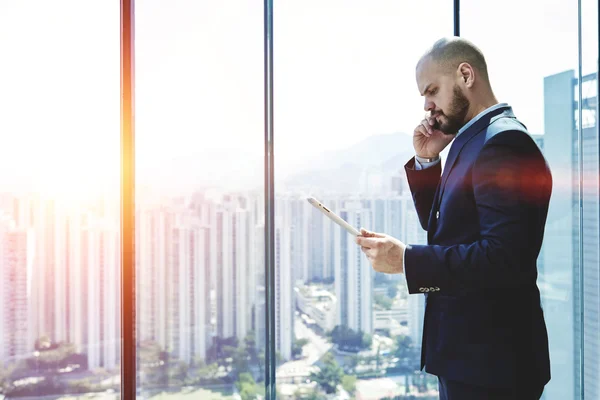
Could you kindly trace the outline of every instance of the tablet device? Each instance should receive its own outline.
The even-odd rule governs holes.
[[[360,236],[360,231],[353,227],[340,217],[326,207],[319,201],[312,197],[307,198],[308,202],[316,208],[320,210],[323,214],[329,218],[334,222],[343,228],[349,233],[355,236]]]

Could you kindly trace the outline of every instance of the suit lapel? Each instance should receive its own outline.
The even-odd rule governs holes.
[[[439,209],[447,180],[450,173],[463,147],[474,137],[485,128],[487,128],[497,117],[508,116],[514,117],[510,107],[502,107],[489,113],[480,118],[463,132],[454,139],[451,145],[446,163],[434,198],[433,205],[429,220],[429,226],[431,227],[435,221],[435,215]]]

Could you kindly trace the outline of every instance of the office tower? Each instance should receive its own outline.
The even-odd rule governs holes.
[[[309,204],[308,217],[309,217],[306,229],[308,234],[309,270],[309,278],[305,281],[322,280],[326,277],[327,263],[327,253],[330,253],[331,238],[326,234],[331,232],[328,226],[330,222],[322,213]],[[330,201],[326,203],[329,207],[333,207]],[[335,210],[331,208],[333,212]],[[325,202],[325,200],[320,200]]]
[[[12,220],[3,218],[0,222],[0,301],[2,305],[0,312],[0,359],[3,364],[16,362],[25,358],[29,355],[32,349],[32,343],[27,342],[29,338],[28,319],[30,306],[28,300],[28,271],[31,267],[31,248],[33,236],[31,231],[16,229]]]
[[[190,363],[205,359],[211,334],[210,317],[211,295],[210,266],[211,229],[205,223],[209,218],[203,218],[202,207],[187,207],[183,204],[171,204],[167,206],[140,204],[138,208],[138,228],[136,232],[138,283],[137,321],[139,342],[151,340],[180,360]]]
[[[335,263],[335,291],[338,302],[337,325],[346,326],[354,330],[369,333],[373,333],[372,306],[372,280],[373,270],[367,258],[354,241],[354,237],[336,225],[334,229]],[[354,227],[370,226],[372,218],[371,211],[365,208],[361,202],[348,200],[344,203],[339,212],[340,217]]]
[[[256,281],[254,310],[253,327],[257,347],[263,349],[266,344],[266,322],[265,318],[266,314],[265,284],[265,238],[264,219],[254,227],[255,245],[254,261]]]
[[[68,309],[67,314],[67,322],[68,328],[66,341],[76,345],[77,351],[84,352],[83,346],[87,339],[86,335],[87,329],[87,325],[91,323],[96,323],[95,316],[90,316],[87,309],[88,301],[88,286],[90,269],[88,267],[88,260],[83,258],[82,253],[83,246],[82,235],[86,217],[80,208],[74,207],[67,219],[67,233],[65,241],[67,245],[66,270],[66,281],[64,282],[67,296],[66,303]],[[114,265],[115,273],[119,271],[119,263]],[[34,343],[38,337],[33,337],[31,343]],[[117,332],[117,338],[120,337],[120,332]],[[117,308],[119,303],[117,297]]]
[[[164,350],[168,349],[170,345],[172,324],[169,306],[169,289],[172,276],[171,266],[173,257],[173,229],[175,222],[175,213],[166,206],[139,204],[137,213],[138,219],[136,233],[136,261],[138,294],[137,299],[137,310],[138,341],[142,342],[148,340],[155,342]]]
[[[217,310],[217,336],[223,338],[236,337],[241,341],[251,329],[252,325],[251,317],[250,290],[249,284],[253,281],[250,277],[251,273],[251,250],[252,243],[249,238],[251,232],[250,227],[249,211],[245,208],[247,204],[247,199],[227,195],[215,210],[212,226],[216,229],[211,245],[211,250],[215,255],[211,261],[215,263]]]
[[[372,218],[372,222],[371,226],[365,226],[366,229],[376,232],[384,233],[401,240],[405,240],[405,236],[403,228],[402,207],[401,198],[391,194],[367,198],[362,200],[363,207],[371,211]],[[378,274],[377,279],[393,280],[397,281],[404,278],[399,274]]]
[[[192,363],[200,359],[204,360],[206,355],[209,327],[208,321],[210,298],[209,282],[207,273],[208,269],[208,239],[209,229],[201,226],[198,218],[192,213],[188,211],[177,212],[175,225],[173,232],[173,258],[170,270],[169,293],[168,297],[171,321],[169,347],[175,357],[188,363]]]
[[[313,276],[312,271],[309,267],[309,229],[308,229],[310,213],[312,207],[305,198],[290,198],[286,201],[290,201],[291,211],[291,253],[293,280],[296,281],[306,282],[312,280]]]
[[[600,343],[598,318],[600,298],[598,284],[599,279],[598,270],[599,261],[598,250],[598,147],[596,106],[597,102],[597,78],[595,74],[583,77],[582,127],[583,141],[583,153],[579,154],[578,138],[579,120],[578,102],[574,95],[578,89],[574,71],[567,71],[544,78],[545,122],[544,151],[553,175],[554,184],[546,228],[543,250],[544,254],[544,268],[539,280],[542,291],[542,298],[550,339],[552,376],[561,376],[560,381],[551,380],[544,394],[546,399],[578,398],[581,391],[580,383],[580,349],[583,344],[584,352],[583,356],[585,387],[584,398],[600,398],[600,392]],[[581,227],[579,217],[579,156],[583,164],[583,190]],[[581,253],[583,264],[579,263]],[[579,279],[582,271],[583,282]],[[583,321],[579,318],[583,312]]]
[[[87,271],[87,282],[85,295],[87,306],[84,310],[84,341],[83,348],[88,357],[88,365],[90,369],[101,367],[111,369],[117,366],[120,356],[118,320],[119,320],[119,288],[118,263],[119,257],[116,227],[106,226],[103,222],[91,218],[87,221],[87,225],[82,231],[82,262],[81,267]]]
[[[257,300],[255,306],[255,314],[254,318],[255,324],[255,339],[257,348],[264,350],[266,345],[266,316],[267,312],[266,307],[266,294],[264,285],[258,285],[256,290]]]
[[[249,286],[255,282],[251,273],[254,269],[252,267],[253,261],[251,257],[253,253],[251,237],[250,214],[247,209],[237,209],[235,212],[233,245],[235,250],[234,265],[234,280],[235,284],[232,288],[234,297],[234,308],[236,332],[238,338],[241,342],[251,330],[252,326],[252,305],[250,301],[254,287]]]
[[[282,359],[287,360],[291,359],[291,354],[294,335],[294,314],[295,306],[293,284],[291,250],[291,206],[290,202],[283,199],[276,200],[275,217],[275,241],[274,245],[275,257],[275,304],[276,344],[277,351],[281,354]]]
[[[119,271],[118,226],[112,225],[108,210],[101,207],[92,212],[49,198],[37,197],[31,209],[30,221],[35,237],[35,245],[30,276],[30,328],[28,339],[32,346],[36,339],[45,336],[55,342],[67,342],[76,345],[76,350],[87,354],[89,368],[105,367],[110,369],[118,365],[120,356],[120,321],[119,310],[120,276]]]
[[[403,193],[400,199],[401,208],[401,213],[404,217],[402,227],[404,234],[406,244],[427,244],[427,232],[421,227],[411,194],[408,191]],[[408,297],[408,321],[409,335],[417,348],[421,348],[422,339],[425,304],[425,299],[423,294],[410,294]]]
[[[46,336],[55,341],[65,340],[66,324],[57,324],[57,320],[64,318],[64,310],[57,307],[64,295],[61,285],[60,277],[64,278],[64,274],[55,267],[58,261],[61,270],[64,265],[63,261],[56,252],[55,240],[62,235],[57,231],[55,209],[55,201],[48,199],[38,198],[35,205],[34,217],[35,237],[36,248],[34,258],[32,290],[33,302],[31,311],[34,315],[32,319],[35,338]]]
[[[327,218],[319,211],[307,202],[309,209],[308,213],[309,217],[308,227],[309,257],[310,262],[309,269],[311,271],[309,281],[315,280],[320,281],[331,281],[334,277],[334,266],[335,262],[334,255],[336,247],[340,245],[335,243],[335,230],[340,228]],[[319,196],[319,200],[332,211],[338,213],[340,201],[337,197],[331,196]]]

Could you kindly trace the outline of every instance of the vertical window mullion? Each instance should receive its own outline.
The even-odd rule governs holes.
[[[134,161],[134,119],[133,115],[134,99],[134,0],[121,0],[121,30],[120,34],[121,48],[121,194],[121,307],[121,399],[136,399],[136,349],[135,326],[135,254],[134,231],[135,227],[134,204]]]

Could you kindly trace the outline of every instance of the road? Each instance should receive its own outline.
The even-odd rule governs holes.
[[[318,335],[303,323],[300,318],[296,317],[294,326],[296,339],[307,339],[309,342],[303,349],[302,359],[289,361],[281,365],[277,370],[277,376],[294,377],[308,376],[310,373],[310,367],[314,364],[326,353],[331,349],[332,345],[324,338]]]

